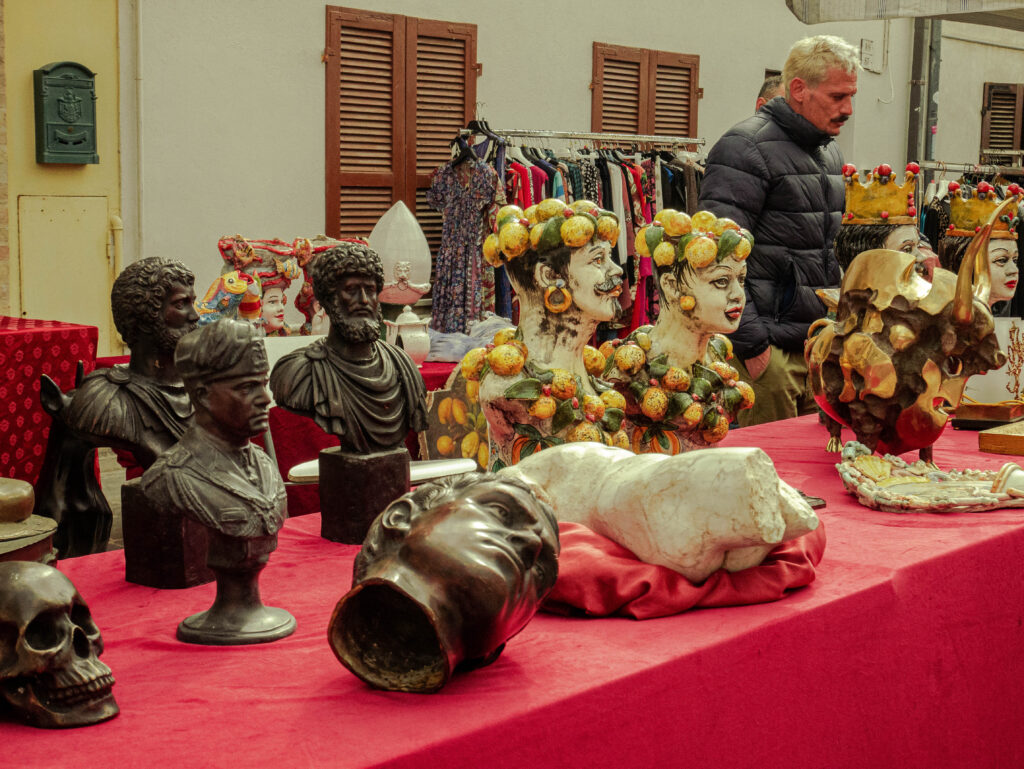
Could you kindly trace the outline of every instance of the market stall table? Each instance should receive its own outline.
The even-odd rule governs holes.
[[[60,563],[89,603],[107,644],[103,659],[113,668],[121,716],[97,726],[57,734],[2,722],[0,740],[17,767],[140,767],[172,765],[212,767],[677,767],[1011,767],[1024,765],[1024,705],[1019,694],[1024,665],[1024,512],[1010,511],[943,516],[886,514],[861,507],[843,489],[824,444],[828,436],[813,416],[734,431],[726,440],[733,445],[761,445],[773,456],[782,478],[829,503],[821,512],[829,540],[815,583],[773,604],[697,611],[658,620],[582,619],[539,614],[491,666],[455,677],[441,693],[427,696],[372,691],[340,666],[326,642],[326,628],[334,604],[349,586],[355,548],[319,539],[317,515],[288,520],[261,583],[266,603],[287,608],[299,621],[292,637],[263,647],[212,648],[183,645],[173,638],[179,619],[210,604],[213,586],[163,592],[122,582],[122,553],[105,553]],[[977,434],[947,431],[935,448],[940,467],[998,468],[1007,458],[977,453]]]
[[[45,373],[65,391],[74,388],[77,363],[82,360],[86,374],[95,366],[98,328],[91,326],[53,321],[0,316],[0,476],[20,479],[35,484],[42,465],[51,420],[40,404],[40,376]]]

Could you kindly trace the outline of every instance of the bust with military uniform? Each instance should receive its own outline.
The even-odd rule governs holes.
[[[208,565],[217,580],[217,597],[211,609],[188,617],[178,627],[178,638],[187,642],[218,645],[262,643],[285,637],[295,630],[295,620],[287,611],[262,605],[257,579],[277,544],[277,534],[287,513],[284,484],[272,460],[249,440],[267,430],[270,398],[266,388],[269,366],[263,343],[252,324],[226,318],[187,334],[179,343],[174,359],[195,410],[194,419],[177,445],[165,452],[141,478],[142,490],[151,503],[204,525],[209,533]]]

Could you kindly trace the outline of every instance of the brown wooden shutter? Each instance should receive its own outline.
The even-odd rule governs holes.
[[[395,16],[327,6],[327,87],[326,218],[328,234],[337,237],[367,237],[378,219],[391,205],[405,187],[405,100],[402,91],[403,54],[405,49],[405,27]]]
[[[699,56],[661,52],[651,52],[655,94],[650,134],[690,137],[697,137],[697,118],[699,67]]]
[[[407,114],[415,119],[409,144],[408,168],[411,189],[405,195],[406,203],[414,213],[427,238],[435,258],[441,241],[443,215],[426,204],[426,192],[430,184],[430,174],[437,168],[450,160],[450,142],[474,115],[476,96],[476,26],[410,18],[408,39],[415,42],[414,50],[410,50],[407,57],[408,69],[416,75],[408,79]]]
[[[678,136],[695,136],[697,129],[697,112],[699,61],[698,56],[611,45],[595,42],[593,52],[592,111],[592,130],[597,132],[655,134]]]
[[[995,149],[1018,150],[1022,149],[1022,115],[1024,113],[1024,85],[1010,84],[985,83],[983,108],[981,149]],[[1001,158],[990,154],[982,160],[989,162],[1001,162]],[[1007,158],[1012,161],[1012,156]]]
[[[366,237],[378,219],[396,200],[403,200],[419,221],[435,256],[441,240],[442,217],[425,203],[432,170],[450,160],[449,142],[473,116],[476,99],[476,26],[327,6],[327,111],[326,202],[328,235]]]
[[[592,113],[592,131],[616,133],[642,133],[641,116],[649,110],[649,83],[645,73],[644,52],[640,49],[609,45],[595,42],[593,48]]]

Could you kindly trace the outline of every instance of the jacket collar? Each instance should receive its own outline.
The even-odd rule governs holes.
[[[805,118],[794,111],[782,96],[770,100],[762,109],[773,121],[777,123],[794,142],[804,147],[811,148],[828,144],[834,138],[829,134],[817,128]]]

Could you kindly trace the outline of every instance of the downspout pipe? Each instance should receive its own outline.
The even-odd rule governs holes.
[[[923,159],[923,143],[925,115],[925,65],[927,33],[926,26],[928,20],[921,18],[914,18],[913,27],[912,60],[911,65],[906,157],[908,162]]]
[[[937,127],[938,121],[938,104],[936,98],[940,84],[942,25],[942,20],[935,19],[930,22],[930,35],[928,59],[929,63],[929,74],[927,80],[926,110],[927,114],[925,136],[925,159],[934,161],[934,136],[933,129]]]

